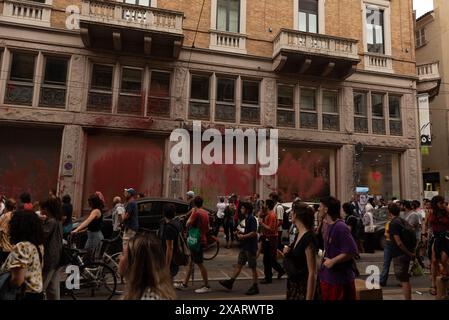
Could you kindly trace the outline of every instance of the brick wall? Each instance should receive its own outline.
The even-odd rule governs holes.
[[[272,57],[272,41],[281,28],[293,29],[293,0],[263,0],[259,1],[247,0],[247,20],[246,24],[247,44],[247,52],[252,55],[268,57]],[[393,65],[396,73],[415,75],[415,64],[412,5],[412,0],[402,0],[400,1],[391,1],[391,30]],[[360,0],[325,0],[325,26],[326,34],[359,40],[359,52],[363,53],[363,20]],[[184,45],[190,47],[198,25],[195,47],[200,48],[209,48],[209,31],[211,27],[211,0],[205,0],[202,12],[200,11],[204,0],[158,0],[158,8],[167,9],[184,12],[185,16],[184,22],[185,36]],[[53,0],[52,26],[59,28],[64,28],[67,17],[65,10],[68,5],[78,5],[81,9],[81,0]]]

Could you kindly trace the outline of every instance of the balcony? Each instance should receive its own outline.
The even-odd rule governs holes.
[[[178,58],[182,44],[183,38],[183,13],[174,11],[139,6],[110,1],[90,0],[83,0],[80,19],[80,26],[82,39],[86,47],[93,49],[123,51],[140,54],[170,58]]]
[[[46,3],[38,2],[34,1],[20,0],[5,0],[3,3],[3,13],[0,17],[0,21],[10,22],[23,24],[27,24],[37,26],[50,27],[51,7],[51,1],[46,0]]]
[[[365,53],[364,58],[365,56],[365,70],[380,72],[392,73],[393,71],[392,58],[389,56],[379,54],[371,53]]]
[[[441,77],[439,71],[439,62],[434,62],[426,64],[417,65],[416,69],[417,69],[418,80],[417,89],[418,93],[421,94],[425,93],[429,94],[429,98],[432,99],[439,94],[439,92],[441,81]]]
[[[241,34],[235,33],[226,32],[215,30],[210,30],[210,44],[209,48],[215,50],[230,52],[244,54],[246,54],[246,36]]]
[[[279,72],[283,72],[337,79],[344,79],[351,75],[360,61],[358,54],[357,40],[342,38],[319,34],[309,33],[292,30],[281,29],[273,43],[273,70]]]

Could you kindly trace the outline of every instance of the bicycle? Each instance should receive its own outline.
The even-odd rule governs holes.
[[[96,261],[90,262],[85,262],[83,258],[88,254],[88,250],[77,249],[73,243],[73,239],[70,235],[63,247],[63,254],[65,258],[69,263],[68,265],[77,267],[74,269],[77,273],[74,278],[72,273],[68,274],[64,282],[65,286],[61,290],[62,292],[71,296],[73,300],[81,300],[95,297],[101,295],[106,295],[106,300],[110,300],[116,293],[117,283],[117,279],[116,274],[113,269],[103,262]]]
[[[115,238],[111,239],[102,239],[102,250],[103,254],[102,255],[101,262],[103,262],[111,268],[115,273],[116,277],[119,281],[120,286],[125,284],[124,278],[119,274],[118,270],[120,258],[122,252],[120,251],[114,252],[110,252],[110,247],[116,244],[120,244],[121,247],[121,242],[123,234],[121,231]],[[116,290],[116,294],[122,294],[123,292],[119,290]]]
[[[216,233],[215,234],[215,229],[213,226],[212,229],[211,227],[207,236],[207,245],[205,249],[204,247],[203,254],[203,259],[207,261],[213,260],[217,255],[218,255],[220,246],[218,237]],[[183,227],[183,236],[186,242],[187,242],[187,234],[185,224],[185,217],[176,217],[175,220],[179,221]]]

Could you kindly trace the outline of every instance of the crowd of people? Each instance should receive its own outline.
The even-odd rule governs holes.
[[[449,268],[449,208],[443,197],[437,196],[421,205],[418,201],[382,201],[377,203],[371,199],[363,207],[355,200],[342,204],[335,197],[325,197],[316,205],[306,204],[295,193],[291,209],[281,204],[279,195],[273,191],[265,201],[257,194],[241,200],[236,194],[219,198],[214,222],[210,220],[209,212],[203,208],[203,198],[190,191],[186,195],[189,208],[184,222],[176,218],[176,208],[172,205],[163,206],[163,219],[157,235],[139,232],[137,199],[139,195],[132,187],[124,190],[124,202],[118,195],[112,199],[113,237],[122,234],[122,251],[118,271],[125,280],[124,299],[176,299],[176,289],[186,291],[194,265],[199,267],[204,284],[193,292],[200,294],[211,293],[204,253],[210,235],[224,233],[227,249],[238,243],[239,251],[235,268],[230,278],[218,282],[223,287],[231,291],[243,268],[247,265],[252,272],[252,284],[246,295],[259,295],[259,285],[273,284],[273,269],[279,279],[287,275],[286,298],[290,300],[356,300],[355,279],[359,276],[357,264],[361,252],[374,252],[374,210],[384,207],[388,213],[385,229],[384,266],[379,284],[386,287],[391,261],[397,280],[401,283],[405,299],[411,299],[410,267],[414,262],[424,266],[424,256],[429,257],[431,273],[431,294],[436,294],[437,277],[448,282]],[[30,194],[23,193],[17,201],[3,197],[0,205],[0,275],[8,273],[8,285],[21,289],[20,299],[60,299],[60,274],[63,239],[87,231],[86,249],[90,260],[98,257],[103,237],[102,228],[106,202],[101,192],[96,192],[87,199],[91,211],[79,225],[73,226],[73,210],[70,197],[66,195],[60,199],[52,189],[46,200],[32,203]],[[262,254],[264,279],[259,281],[257,264]],[[186,268],[185,278],[179,282],[174,281],[182,265]]]

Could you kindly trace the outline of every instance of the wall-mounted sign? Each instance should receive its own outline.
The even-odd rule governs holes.
[[[428,95],[419,95],[418,98],[419,117],[420,129],[420,136],[421,146],[431,146],[431,125],[430,118],[429,103],[429,99]]]
[[[70,155],[65,155],[63,159],[63,165],[62,172],[62,176],[70,177],[74,175],[74,164],[73,157]]]

